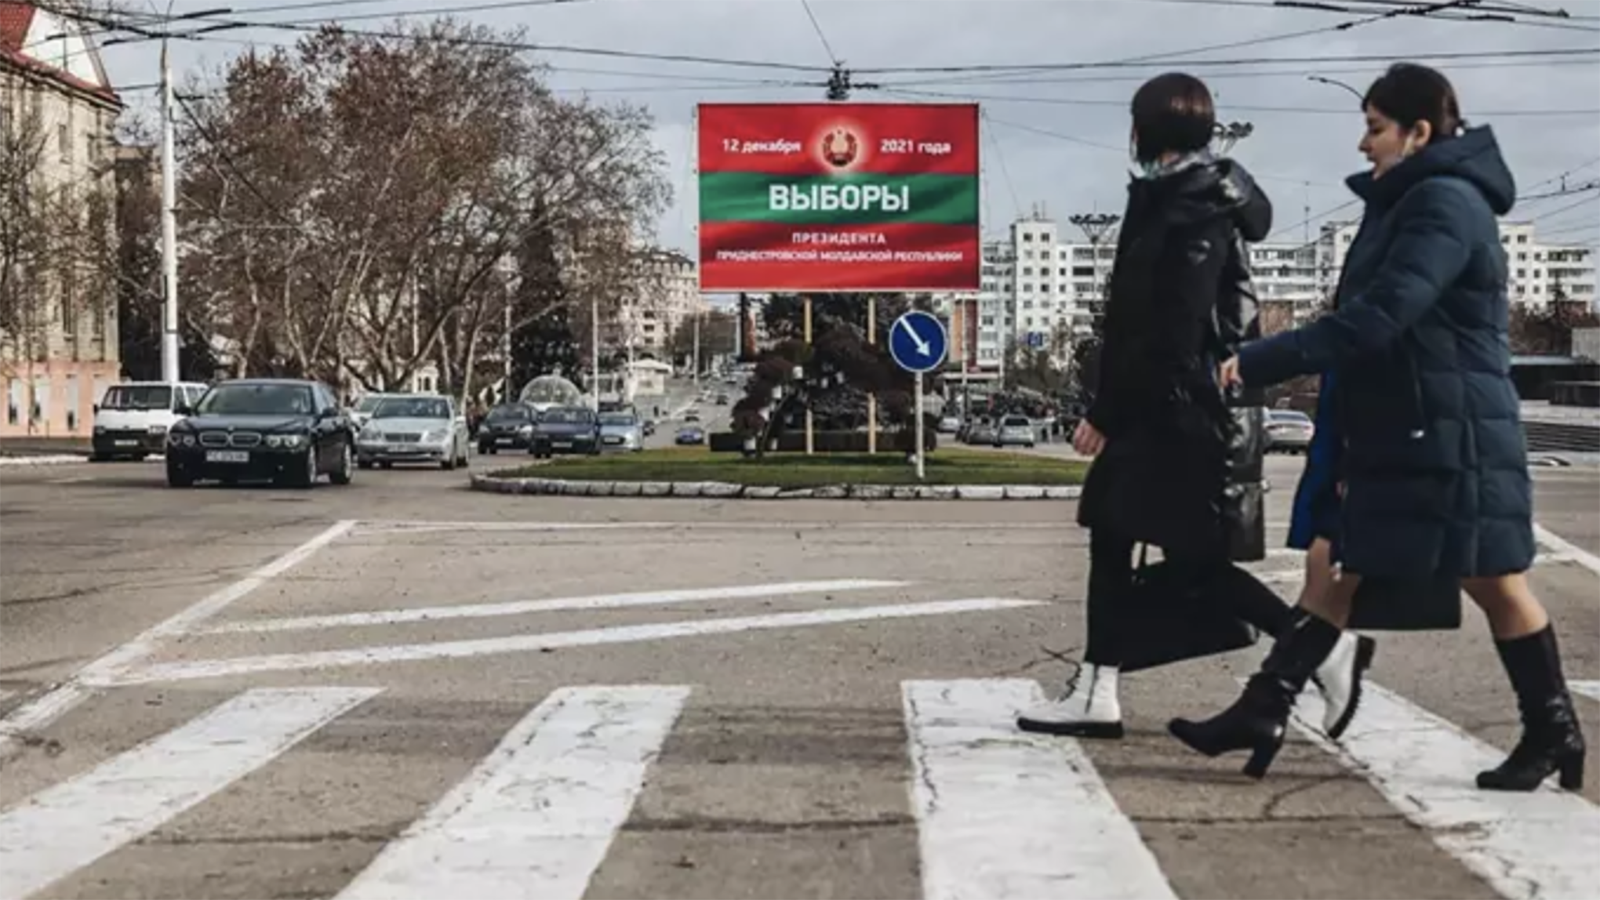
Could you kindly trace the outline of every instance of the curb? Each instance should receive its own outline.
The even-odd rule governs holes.
[[[993,485],[836,485],[813,488],[787,489],[770,486],[748,486],[718,482],[632,482],[580,481],[540,478],[509,478],[486,474],[473,474],[469,486],[475,491],[512,495],[550,495],[573,496],[777,500],[799,499],[856,500],[1076,500],[1081,492],[1081,486]]]
[[[78,464],[87,462],[87,457],[80,455],[66,455],[57,454],[47,455],[0,457],[0,467],[23,467],[53,465]]]

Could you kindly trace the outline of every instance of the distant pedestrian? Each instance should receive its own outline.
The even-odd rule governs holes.
[[[1230,584],[1236,592],[1214,591],[1227,608],[1215,611],[1275,635],[1292,624],[1292,610],[1270,589],[1232,564],[1223,508],[1234,419],[1216,379],[1218,363],[1233,351],[1215,324],[1241,313],[1236,293],[1249,262],[1239,254],[1240,240],[1259,241],[1271,227],[1271,203],[1240,164],[1209,153],[1216,127],[1213,97],[1201,81],[1185,74],[1165,74],[1143,84],[1131,101],[1134,174],[1111,277],[1096,393],[1071,438],[1077,452],[1094,457],[1079,505],[1078,521],[1090,530],[1086,647],[1081,664],[1060,698],[1023,712],[1017,722],[1023,730],[1086,737],[1121,737],[1123,730],[1118,690],[1120,672],[1148,628],[1136,617],[1134,551],[1138,543],[1159,547],[1168,569],[1179,572],[1179,583],[1195,586]],[[1220,331],[1240,335],[1243,323],[1228,320]]]
[[[1550,616],[1531,591],[1526,574],[1535,557],[1530,479],[1508,344],[1507,258],[1495,219],[1514,206],[1515,184],[1489,127],[1466,128],[1454,89],[1443,75],[1427,67],[1398,63],[1373,83],[1362,101],[1367,124],[1359,148],[1373,166],[1347,182],[1366,205],[1362,226],[1347,255],[1336,309],[1320,320],[1241,348],[1223,367],[1223,380],[1254,386],[1277,384],[1303,374],[1334,371],[1337,426],[1342,444],[1337,470],[1337,522],[1331,548],[1341,570],[1326,592],[1303,597],[1307,616],[1279,642],[1235,704],[1209,721],[1173,720],[1171,730],[1180,740],[1208,755],[1249,749],[1248,774],[1263,775],[1282,743],[1291,706],[1313,672],[1340,639],[1362,583],[1406,585],[1456,579],[1485,614],[1518,703],[1523,730],[1515,749],[1503,763],[1476,776],[1482,789],[1531,791],[1553,773],[1569,791],[1582,787],[1585,744],[1565,682]]]

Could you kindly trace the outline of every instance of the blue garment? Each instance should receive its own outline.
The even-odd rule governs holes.
[[[1331,371],[1320,378],[1313,438],[1307,450],[1306,461],[1294,498],[1287,546],[1306,551],[1316,539],[1336,540],[1339,521],[1339,501],[1337,489],[1339,463],[1338,456],[1341,444],[1335,412],[1335,376]]]
[[[1516,186],[1489,128],[1478,128],[1425,148],[1377,179],[1364,172],[1346,182],[1366,202],[1365,223],[1348,254],[1334,311],[1312,323],[1245,346],[1238,354],[1242,379],[1251,386],[1280,383],[1298,375],[1336,372],[1332,404],[1344,487],[1338,534],[1343,565],[1357,575],[1393,578],[1493,576],[1527,571],[1533,561],[1532,494],[1517,395],[1510,377],[1506,256],[1495,219],[1512,208]]]

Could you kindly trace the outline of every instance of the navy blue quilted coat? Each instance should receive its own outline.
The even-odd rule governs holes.
[[[1423,150],[1376,179],[1363,172],[1346,182],[1366,203],[1365,219],[1345,261],[1335,310],[1312,324],[1244,346],[1239,353],[1241,377],[1250,386],[1275,384],[1302,374],[1336,372],[1333,413],[1343,445],[1338,456],[1346,491],[1340,510],[1340,558],[1348,571],[1364,576],[1408,579],[1431,575],[1490,576],[1526,571],[1534,559],[1530,482],[1518,398],[1510,377],[1506,260],[1495,219],[1512,208],[1516,188],[1490,128],[1478,128]]]

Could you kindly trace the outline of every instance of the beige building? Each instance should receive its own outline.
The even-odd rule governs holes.
[[[632,287],[614,308],[614,313],[603,325],[602,344],[620,348],[631,348],[634,356],[650,356],[662,361],[669,357],[671,338],[681,324],[708,308],[699,291],[697,267],[694,261],[679,252],[652,248],[637,252]]]
[[[110,264],[115,259],[113,221],[115,181],[111,134],[122,105],[109,83],[95,48],[77,23],[25,3],[0,0],[0,381],[4,386],[4,412],[0,419],[0,436],[72,437],[90,434],[93,404],[120,375],[115,286]]]

